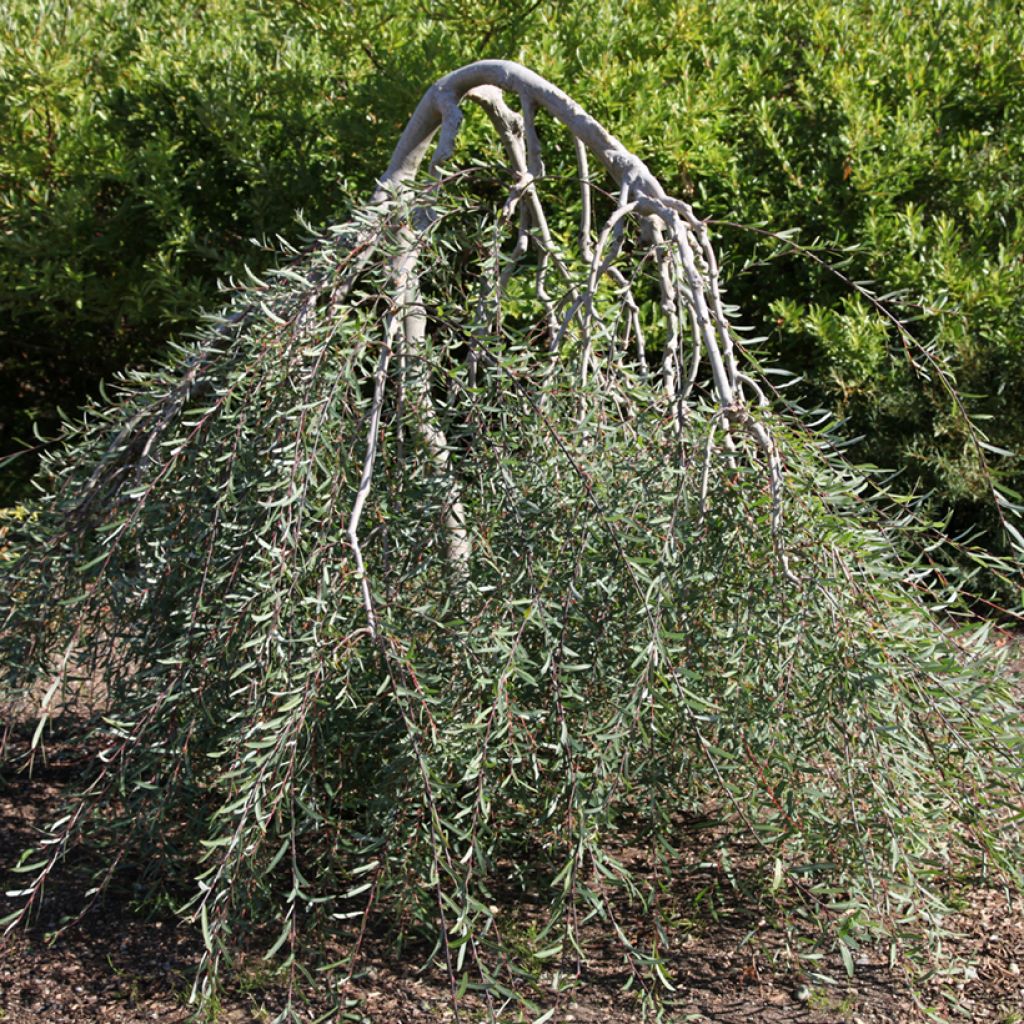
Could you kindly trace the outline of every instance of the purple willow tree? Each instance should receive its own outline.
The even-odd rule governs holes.
[[[199,924],[205,945],[194,997],[209,1001],[239,950],[263,950],[298,992],[310,965],[329,960],[332,978],[350,978],[370,942],[401,941],[449,978],[453,1003],[500,1018],[509,1000],[541,1015],[587,978],[589,960],[616,948],[643,999],[670,999],[678,905],[709,863],[718,866],[706,902],[748,900],[773,920],[791,957],[831,955],[852,971],[856,944],[886,942],[893,960],[929,947],[946,894],[978,868],[1019,884],[1020,709],[1001,663],[993,658],[912,504],[893,502],[769,387],[730,323],[707,225],[565,93],[516,63],[485,60],[446,75],[423,96],[372,199],[300,250],[285,246],[279,269],[234,291],[192,344],[154,370],[129,374],[67,431],[38,476],[39,495],[4,560],[0,602],[4,765],[18,771],[73,734],[89,752],[87,774],[24,868],[10,923],[26,920],[58,865],[88,847],[98,894],[132,865],[144,888]],[[567,129],[578,159],[570,182],[544,173],[541,110]],[[460,150],[465,100],[482,109],[500,141],[499,167]]]

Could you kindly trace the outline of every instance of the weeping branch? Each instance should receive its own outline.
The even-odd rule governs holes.
[[[785,576],[795,581],[782,548],[782,465],[764,418],[765,406],[747,407],[719,284],[717,260],[705,226],[689,205],[668,195],[647,166],[558,87],[511,61],[479,61],[444,76],[427,91],[406,126],[370,203],[383,219],[410,197],[417,175],[432,146],[428,176],[440,190],[446,165],[453,159],[463,118],[460,103],[470,99],[486,112],[504,148],[513,183],[502,212],[510,220],[518,210],[519,224],[512,251],[496,280],[484,279],[476,308],[485,334],[486,310],[499,307],[501,294],[532,246],[536,250],[535,293],[545,312],[550,362],[542,380],[552,381],[569,333],[577,328],[580,336],[575,359],[582,384],[595,372],[612,387],[608,371],[618,368],[619,352],[615,343],[598,358],[591,343],[595,298],[606,275],[619,288],[642,377],[646,375],[646,337],[632,289],[618,262],[623,248],[627,220],[638,225],[638,242],[651,251],[658,275],[664,324],[660,378],[676,432],[684,429],[687,404],[705,359],[711,375],[713,391],[728,426],[748,433],[766,460],[773,505],[773,534]],[[420,199],[410,214],[407,248],[396,266],[392,285],[395,304],[406,308],[402,316],[402,393],[410,398],[414,427],[433,458],[438,474],[451,481],[452,499],[444,518],[453,565],[464,571],[470,557],[465,510],[459,491],[457,472],[424,375],[411,369],[423,363],[427,324],[415,268],[419,247],[433,220],[431,208]],[[585,273],[578,278],[552,236],[538,186],[545,173],[536,118],[541,109],[569,129],[576,151],[582,202],[577,242]],[[618,193],[617,205],[593,242],[590,155],[606,170]],[[475,342],[466,356],[467,385],[476,386],[482,346]],[[692,326],[693,350],[688,361],[681,352],[684,321]],[[552,295],[549,277],[552,264],[565,290],[561,299]],[[350,537],[358,564],[358,514],[350,522]],[[373,468],[372,449],[367,456],[365,487],[369,488]],[[518,98],[519,114],[506,103],[505,93]],[[724,440],[730,451],[736,447],[729,433]],[[544,410],[548,398],[542,393],[538,406]],[[584,398],[578,416],[587,418]]]

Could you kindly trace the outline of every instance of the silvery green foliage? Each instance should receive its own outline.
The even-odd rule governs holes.
[[[195,995],[212,999],[224,966],[240,948],[267,950],[296,976],[329,947],[339,977],[356,968],[368,934],[427,938],[458,1000],[470,985],[495,1017],[509,998],[541,1011],[553,978],[575,978],[595,938],[618,942],[638,990],[652,996],[669,977],[681,843],[697,844],[739,894],[852,968],[852,950],[863,940],[926,946],[952,884],[982,869],[1016,882],[1020,864],[1020,708],[981,631],[955,625],[962,598],[930,561],[931,525],[916,522],[911,506],[866,497],[868,480],[842,461],[830,436],[812,430],[730,353],[717,374],[677,235],[653,222],[649,194],[625,184],[587,195],[599,228],[570,241],[542,219],[542,189],[509,142],[537,131],[507,113],[508,174],[453,160],[454,132],[425,185],[393,177],[370,204],[241,290],[192,345],[163,366],[125,378],[67,434],[44,468],[33,518],[3,571],[0,610],[4,708],[38,711],[32,750],[45,748],[52,723],[83,687],[106,698],[88,724],[89,774],[29,864],[16,921],[33,907],[65,852],[81,843],[104,852],[98,888],[129,862],[200,927],[206,944]],[[724,310],[706,240],[692,234],[698,287]],[[649,871],[632,872],[620,857],[625,845],[644,851]],[[11,735],[4,750],[12,766],[27,755]],[[739,344],[716,313],[711,337]]]

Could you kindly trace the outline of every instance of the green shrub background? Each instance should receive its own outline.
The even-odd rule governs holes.
[[[457,2],[281,0],[270,2],[99,0],[71,3],[8,0],[0,41],[0,429],[5,452],[30,435],[32,417],[52,430],[58,405],[71,412],[118,368],[151,358],[194,325],[198,309],[215,304],[218,281],[266,258],[251,238],[300,236],[297,211],[315,225],[341,216],[350,195],[365,197],[422,90],[447,70],[480,57],[517,58],[567,89],[705,216],[778,230],[798,229],[801,243],[827,242],[848,278],[871,282],[920,343],[952,367],[969,410],[993,446],[1017,454],[985,456],[1003,485],[1023,490],[1024,386],[1024,160],[1024,12],[1015,0],[895,2],[746,0],[650,2]],[[839,278],[769,238],[723,225],[717,229],[731,298],[763,341],[762,357],[805,375],[808,400],[825,403],[865,438],[854,455],[902,471],[903,484],[935,489],[957,528],[980,525],[999,544],[979,453],[943,387],[910,367],[899,334]],[[2,472],[0,498],[18,494],[31,460],[21,458]]]

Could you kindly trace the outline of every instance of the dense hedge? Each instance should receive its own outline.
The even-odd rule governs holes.
[[[26,416],[77,404],[103,374],[154,352],[212,299],[217,279],[262,258],[251,236],[297,235],[296,210],[318,223],[340,214],[347,189],[365,192],[422,88],[453,66],[484,56],[513,56],[566,86],[646,159],[671,189],[690,196],[707,216],[777,230],[798,228],[801,243],[831,242],[848,278],[873,281],[918,342],[953,368],[970,411],[995,446],[1019,452],[1024,434],[1024,224],[1020,139],[1024,137],[1024,24],[1017,0],[844,3],[753,0],[636,2],[519,0],[510,5],[382,0],[353,5],[317,0],[179,5],[163,0],[96,0],[75,5],[14,0],[0,56],[0,411],[5,445],[26,432]],[[811,392],[868,437],[859,454],[904,471],[904,480],[938,488],[962,525],[992,522],[978,450],[926,358],[907,361],[903,338],[856,291],[816,263],[750,231],[721,226],[731,296],[766,340],[766,356],[807,375]],[[1021,458],[986,453],[1004,483],[1022,488]]]

